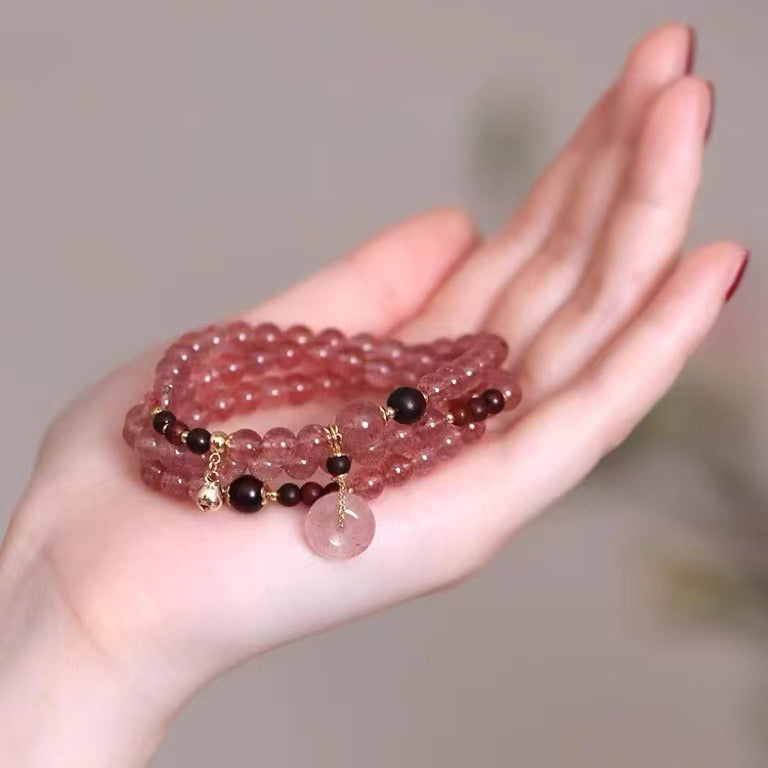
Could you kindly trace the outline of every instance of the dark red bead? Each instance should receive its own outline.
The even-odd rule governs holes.
[[[205,453],[209,450],[210,444],[210,432],[203,428],[198,427],[190,430],[187,436],[186,445],[191,452],[200,455]]]
[[[164,433],[167,440],[174,445],[181,445],[183,442],[182,435],[190,428],[183,422],[175,419],[166,429]]]
[[[456,404],[451,408],[450,412],[453,418],[453,423],[457,426],[466,426],[471,420],[470,412],[466,404]]]
[[[301,501],[301,489],[296,483],[287,482],[280,486],[277,492],[277,499],[278,503],[284,506],[290,507],[298,505]]]
[[[153,418],[153,427],[159,434],[165,434],[166,429],[174,422],[177,421],[175,415],[171,412],[167,410],[161,410]]]
[[[333,476],[337,476],[347,474],[351,468],[351,459],[346,455],[331,455],[326,461],[326,468],[329,474]]]
[[[326,495],[330,493],[334,493],[339,491],[339,483],[336,481],[332,481],[326,485],[323,490],[323,495]]]
[[[488,408],[486,402],[480,397],[474,397],[469,400],[467,407],[470,415],[470,422],[479,422],[485,420],[488,415]]]
[[[313,481],[310,481],[303,484],[301,488],[301,502],[307,506],[310,506],[322,496],[324,495],[325,491],[324,487],[318,483]]]
[[[251,475],[241,475],[233,480],[228,487],[227,494],[229,504],[235,509],[241,512],[248,513],[259,511],[263,503],[262,494],[263,485],[262,481]]]
[[[504,409],[506,402],[503,393],[497,389],[489,389],[484,391],[480,397],[483,399],[487,407],[488,414],[493,415],[500,413]]]

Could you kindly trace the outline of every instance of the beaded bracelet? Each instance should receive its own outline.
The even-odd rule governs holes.
[[[508,345],[496,335],[480,333],[414,345],[361,333],[348,338],[334,328],[314,334],[301,324],[282,331],[270,322],[253,326],[241,321],[186,333],[169,347],[157,366],[154,384],[141,403],[128,410],[123,429],[124,441],[139,454],[141,479],[153,489],[178,497],[194,499],[202,511],[218,509],[225,502],[238,512],[253,513],[272,501],[286,507],[306,504],[305,534],[314,552],[331,559],[354,557],[366,549],[374,536],[375,520],[367,501],[376,498],[386,486],[398,486],[429,471],[484,435],[486,419],[520,403],[521,393],[511,372],[502,368]],[[319,396],[345,396],[358,390],[391,390],[383,406],[369,400],[355,400],[342,407],[332,425],[307,424],[296,434],[282,427],[270,428],[262,437],[250,429],[211,432],[203,425],[262,407],[305,403]],[[325,484],[310,479],[322,468],[333,479]],[[282,474],[291,478],[274,489],[267,483]]]

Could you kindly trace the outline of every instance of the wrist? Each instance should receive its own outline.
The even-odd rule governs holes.
[[[126,668],[97,646],[78,624],[76,616],[67,607],[45,558],[7,540],[0,552],[0,765],[23,765],[29,768],[52,765],[109,768],[132,768],[144,765],[160,741],[167,721],[167,712],[152,695],[147,675]]]

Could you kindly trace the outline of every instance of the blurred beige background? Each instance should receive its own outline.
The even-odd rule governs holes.
[[[271,654],[235,672],[202,693],[175,723],[151,766],[443,766],[768,766],[768,685],[767,362],[765,179],[768,2],[764,0],[612,2],[608,0],[314,2],[241,0],[128,2],[5,0],[0,5],[0,209],[3,433],[0,473],[7,500],[21,492],[45,423],[83,386],[147,344],[259,300],[408,213],[447,203],[465,204],[485,227],[498,222],[617,68],[630,41],[656,22],[682,17],[699,28],[699,70],[717,83],[717,115],[692,240],[725,235],[753,245],[753,259],[746,281],[690,373],[630,445],[580,490],[518,537],[488,570],[464,586]],[[115,430],[127,404],[115,402]],[[0,531],[11,510],[0,507]]]

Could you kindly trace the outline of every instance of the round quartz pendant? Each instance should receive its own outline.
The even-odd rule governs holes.
[[[371,508],[363,499],[356,495],[345,495],[345,511],[343,528],[339,524],[339,498],[337,493],[329,493],[317,500],[310,508],[305,519],[305,534],[310,547],[318,554],[329,559],[345,559],[354,557],[362,553],[372,541],[375,531],[375,521]]]

